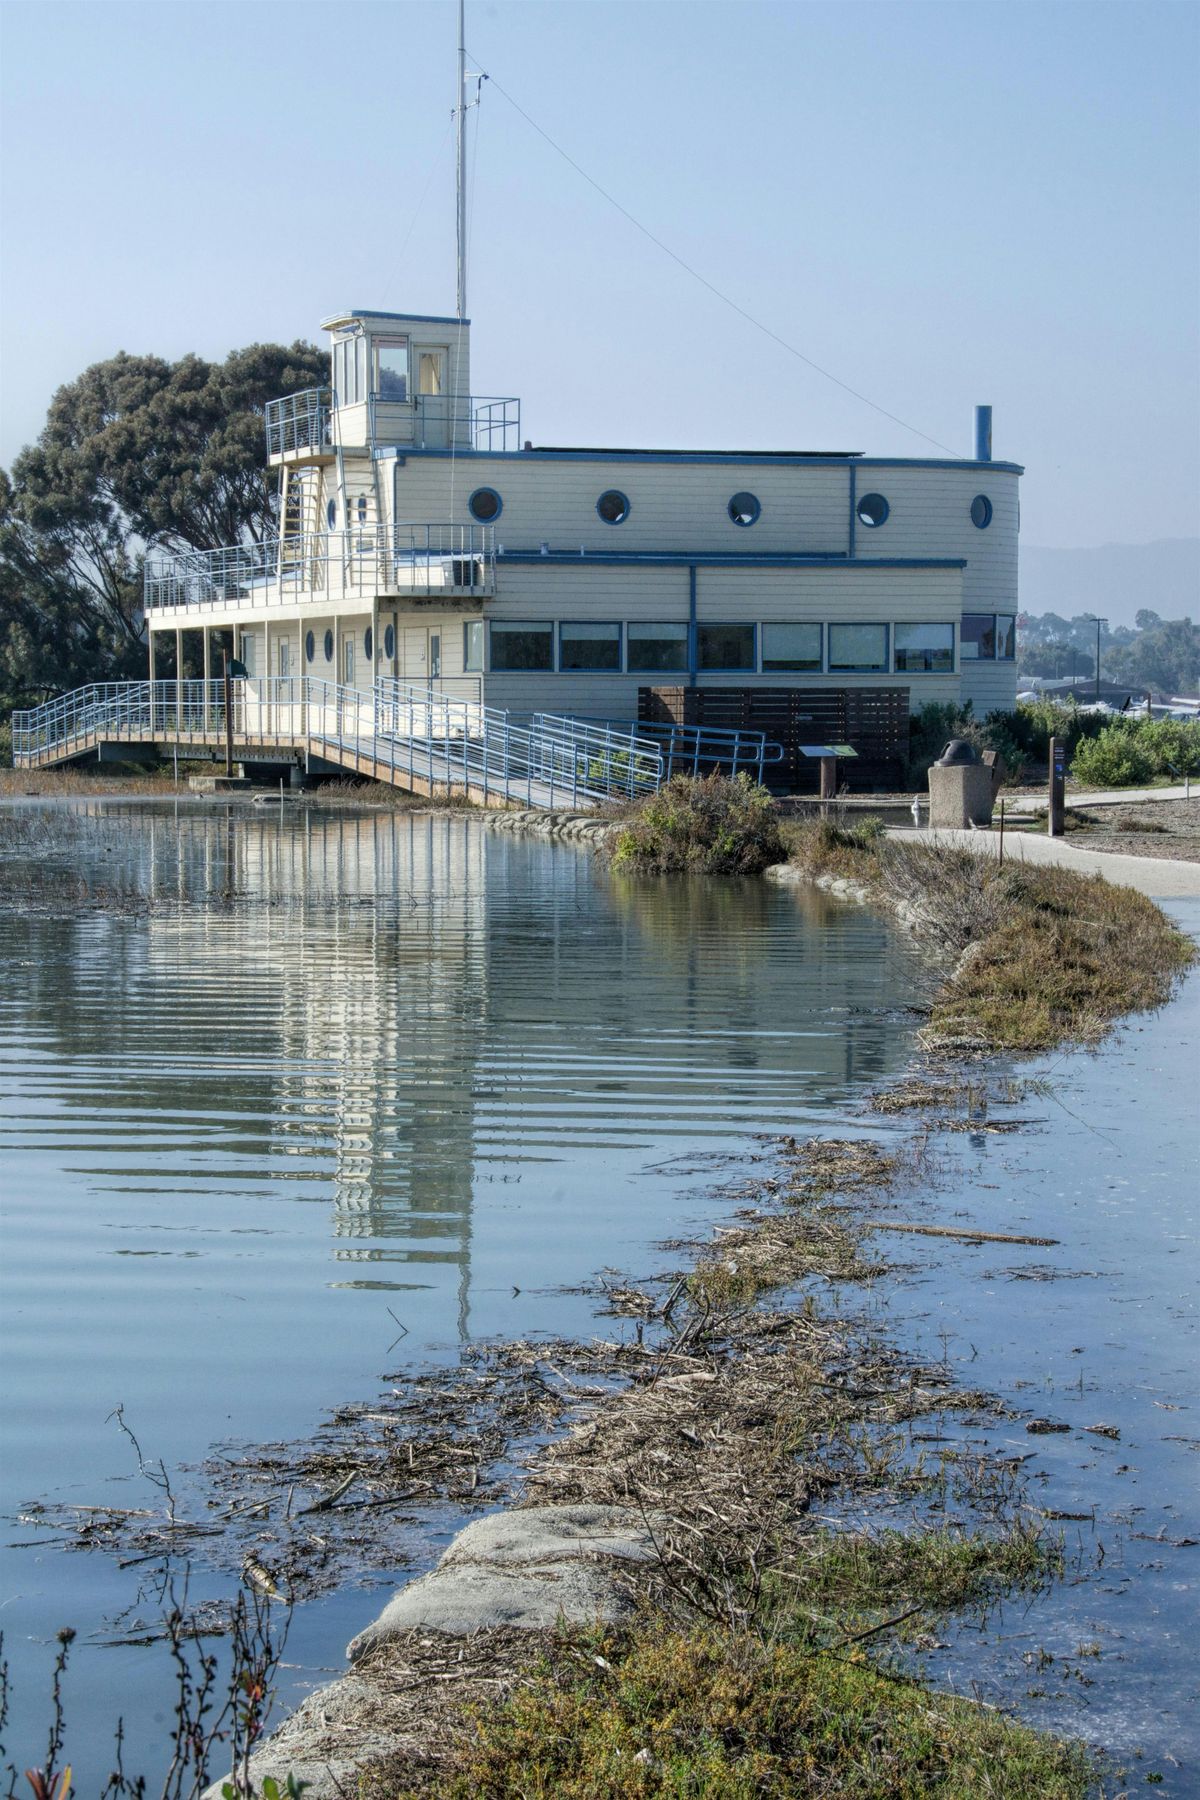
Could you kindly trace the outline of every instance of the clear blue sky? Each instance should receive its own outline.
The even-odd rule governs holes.
[[[1198,529],[1200,10],[1189,0],[919,0],[776,3],[772,0],[469,0],[467,34],[475,60],[627,208],[733,299],[880,406],[967,454],[975,401],[995,405],[995,454],[1025,463],[1023,533],[1030,544],[1077,546],[1194,535]],[[115,350],[217,356],[251,341],[318,337],[318,319],[343,304],[450,313],[454,303],[452,139],[455,15],[451,0],[326,4],[273,0],[131,3],[3,0],[2,462],[36,434],[54,388]],[[474,160],[471,292],[475,389],[522,396],[525,433],[539,442],[936,452],[767,341],[642,237],[547,146],[493,86],[485,87]]]

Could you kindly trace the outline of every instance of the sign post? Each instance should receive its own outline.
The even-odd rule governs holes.
[[[1052,837],[1061,837],[1064,831],[1065,771],[1066,758],[1065,742],[1057,737],[1051,737],[1049,744],[1048,834]]]

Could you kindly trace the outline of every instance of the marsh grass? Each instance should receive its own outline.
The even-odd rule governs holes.
[[[363,1786],[363,1800],[403,1800],[404,1795],[436,1791],[450,1800],[640,1800],[645,1795],[667,1800],[828,1800],[845,1796],[956,1800],[1082,1800],[1090,1785],[1084,1755],[982,1707],[876,1671],[852,1648],[844,1657],[707,1626],[682,1631],[660,1624],[624,1638],[595,1631],[558,1636],[535,1671],[502,1705],[477,1710],[457,1774],[433,1788],[404,1786],[381,1771]]]
[[[1068,1041],[1095,1042],[1122,1015],[1164,1006],[1181,974],[1196,960],[1196,949],[1148,897],[1067,868],[996,860],[958,847],[883,839],[864,842],[842,826],[826,821],[792,830],[791,857],[809,876],[849,879],[880,901],[900,911],[918,939],[936,954],[941,983],[931,971],[931,1015],[921,1038],[926,1047],[1040,1051]]]

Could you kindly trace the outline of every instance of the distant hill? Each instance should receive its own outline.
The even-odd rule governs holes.
[[[1200,538],[1178,538],[1139,544],[1110,544],[1088,549],[1055,549],[1020,546],[1020,602],[1022,610],[1038,614],[1052,611],[1068,618],[1087,611],[1107,616],[1110,625],[1133,625],[1136,611],[1147,607],[1167,619],[1184,617],[1200,618]]]

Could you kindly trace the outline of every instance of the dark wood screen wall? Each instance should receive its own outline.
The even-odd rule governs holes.
[[[766,771],[770,787],[789,792],[817,791],[818,763],[799,755],[800,744],[850,743],[859,755],[839,764],[838,777],[853,789],[900,785],[909,753],[910,699],[908,688],[818,689],[770,687],[701,687],[664,686],[639,688],[638,715],[641,721],[761,731],[784,747],[784,760]]]

